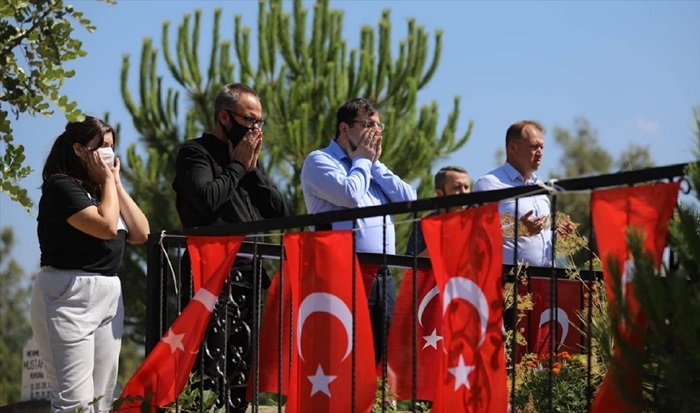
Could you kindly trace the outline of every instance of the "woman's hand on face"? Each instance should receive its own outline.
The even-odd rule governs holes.
[[[114,161],[114,165],[115,166],[111,167],[111,171],[114,177],[115,184],[119,186],[121,185],[120,172],[121,163],[119,158],[115,156]]]
[[[109,179],[114,179],[111,168],[106,164],[98,152],[85,149],[85,161],[88,174],[92,180],[100,184],[104,184]]]

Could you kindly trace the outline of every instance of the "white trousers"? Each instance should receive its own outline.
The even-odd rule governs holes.
[[[110,412],[114,392],[117,381],[119,358],[123,329],[124,313],[120,280],[117,276],[112,277],[72,270],[68,271],[43,266],[33,285],[31,305],[31,321],[34,337],[44,360],[52,392],[51,401],[52,413],[74,412],[79,408],[86,412]]]

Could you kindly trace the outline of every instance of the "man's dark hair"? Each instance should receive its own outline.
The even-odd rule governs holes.
[[[438,171],[435,175],[434,180],[434,189],[442,189],[445,184],[447,172],[455,172],[467,174],[468,172],[464,168],[457,166],[445,166]]]
[[[230,83],[220,89],[216,96],[214,106],[214,120],[216,125],[218,122],[218,115],[221,111],[229,109],[239,100],[242,94],[249,94],[258,97],[258,95],[256,91],[250,87],[241,83]]]
[[[526,128],[530,126],[541,132],[543,134],[545,133],[545,129],[539,122],[532,120],[523,120],[513,124],[508,127],[506,134],[506,146],[511,142],[515,140],[519,139],[523,137],[523,133]]]
[[[357,116],[360,110],[364,110],[370,116],[379,111],[378,110],[377,105],[373,102],[364,98],[356,98],[346,101],[338,110],[336,116],[336,129],[335,136],[336,140],[340,136],[339,125],[344,122],[350,124]]]

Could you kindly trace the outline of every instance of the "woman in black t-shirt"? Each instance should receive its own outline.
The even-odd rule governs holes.
[[[52,413],[82,411],[109,413],[116,384],[124,316],[120,281],[117,275],[126,242],[145,243],[149,232],[148,220],[122,186],[119,173],[121,164],[112,151],[117,140],[114,129],[101,120],[88,116],[83,122],[69,122],[63,133],[56,139],[45,163],[37,229],[41,252],[41,269],[33,285],[31,309],[32,330],[46,365],[52,393],[51,399]]]

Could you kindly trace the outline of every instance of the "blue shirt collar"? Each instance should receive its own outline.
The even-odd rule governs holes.
[[[518,173],[516,168],[506,161],[503,166],[504,171],[510,180],[514,182],[517,181],[522,182],[525,184],[536,184],[539,179],[536,174],[533,173],[530,179],[526,181],[519,171]]]
[[[332,139],[328,147],[331,153],[336,159],[340,159],[341,160],[345,158],[350,159],[350,158],[340,146],[335,139]]]

